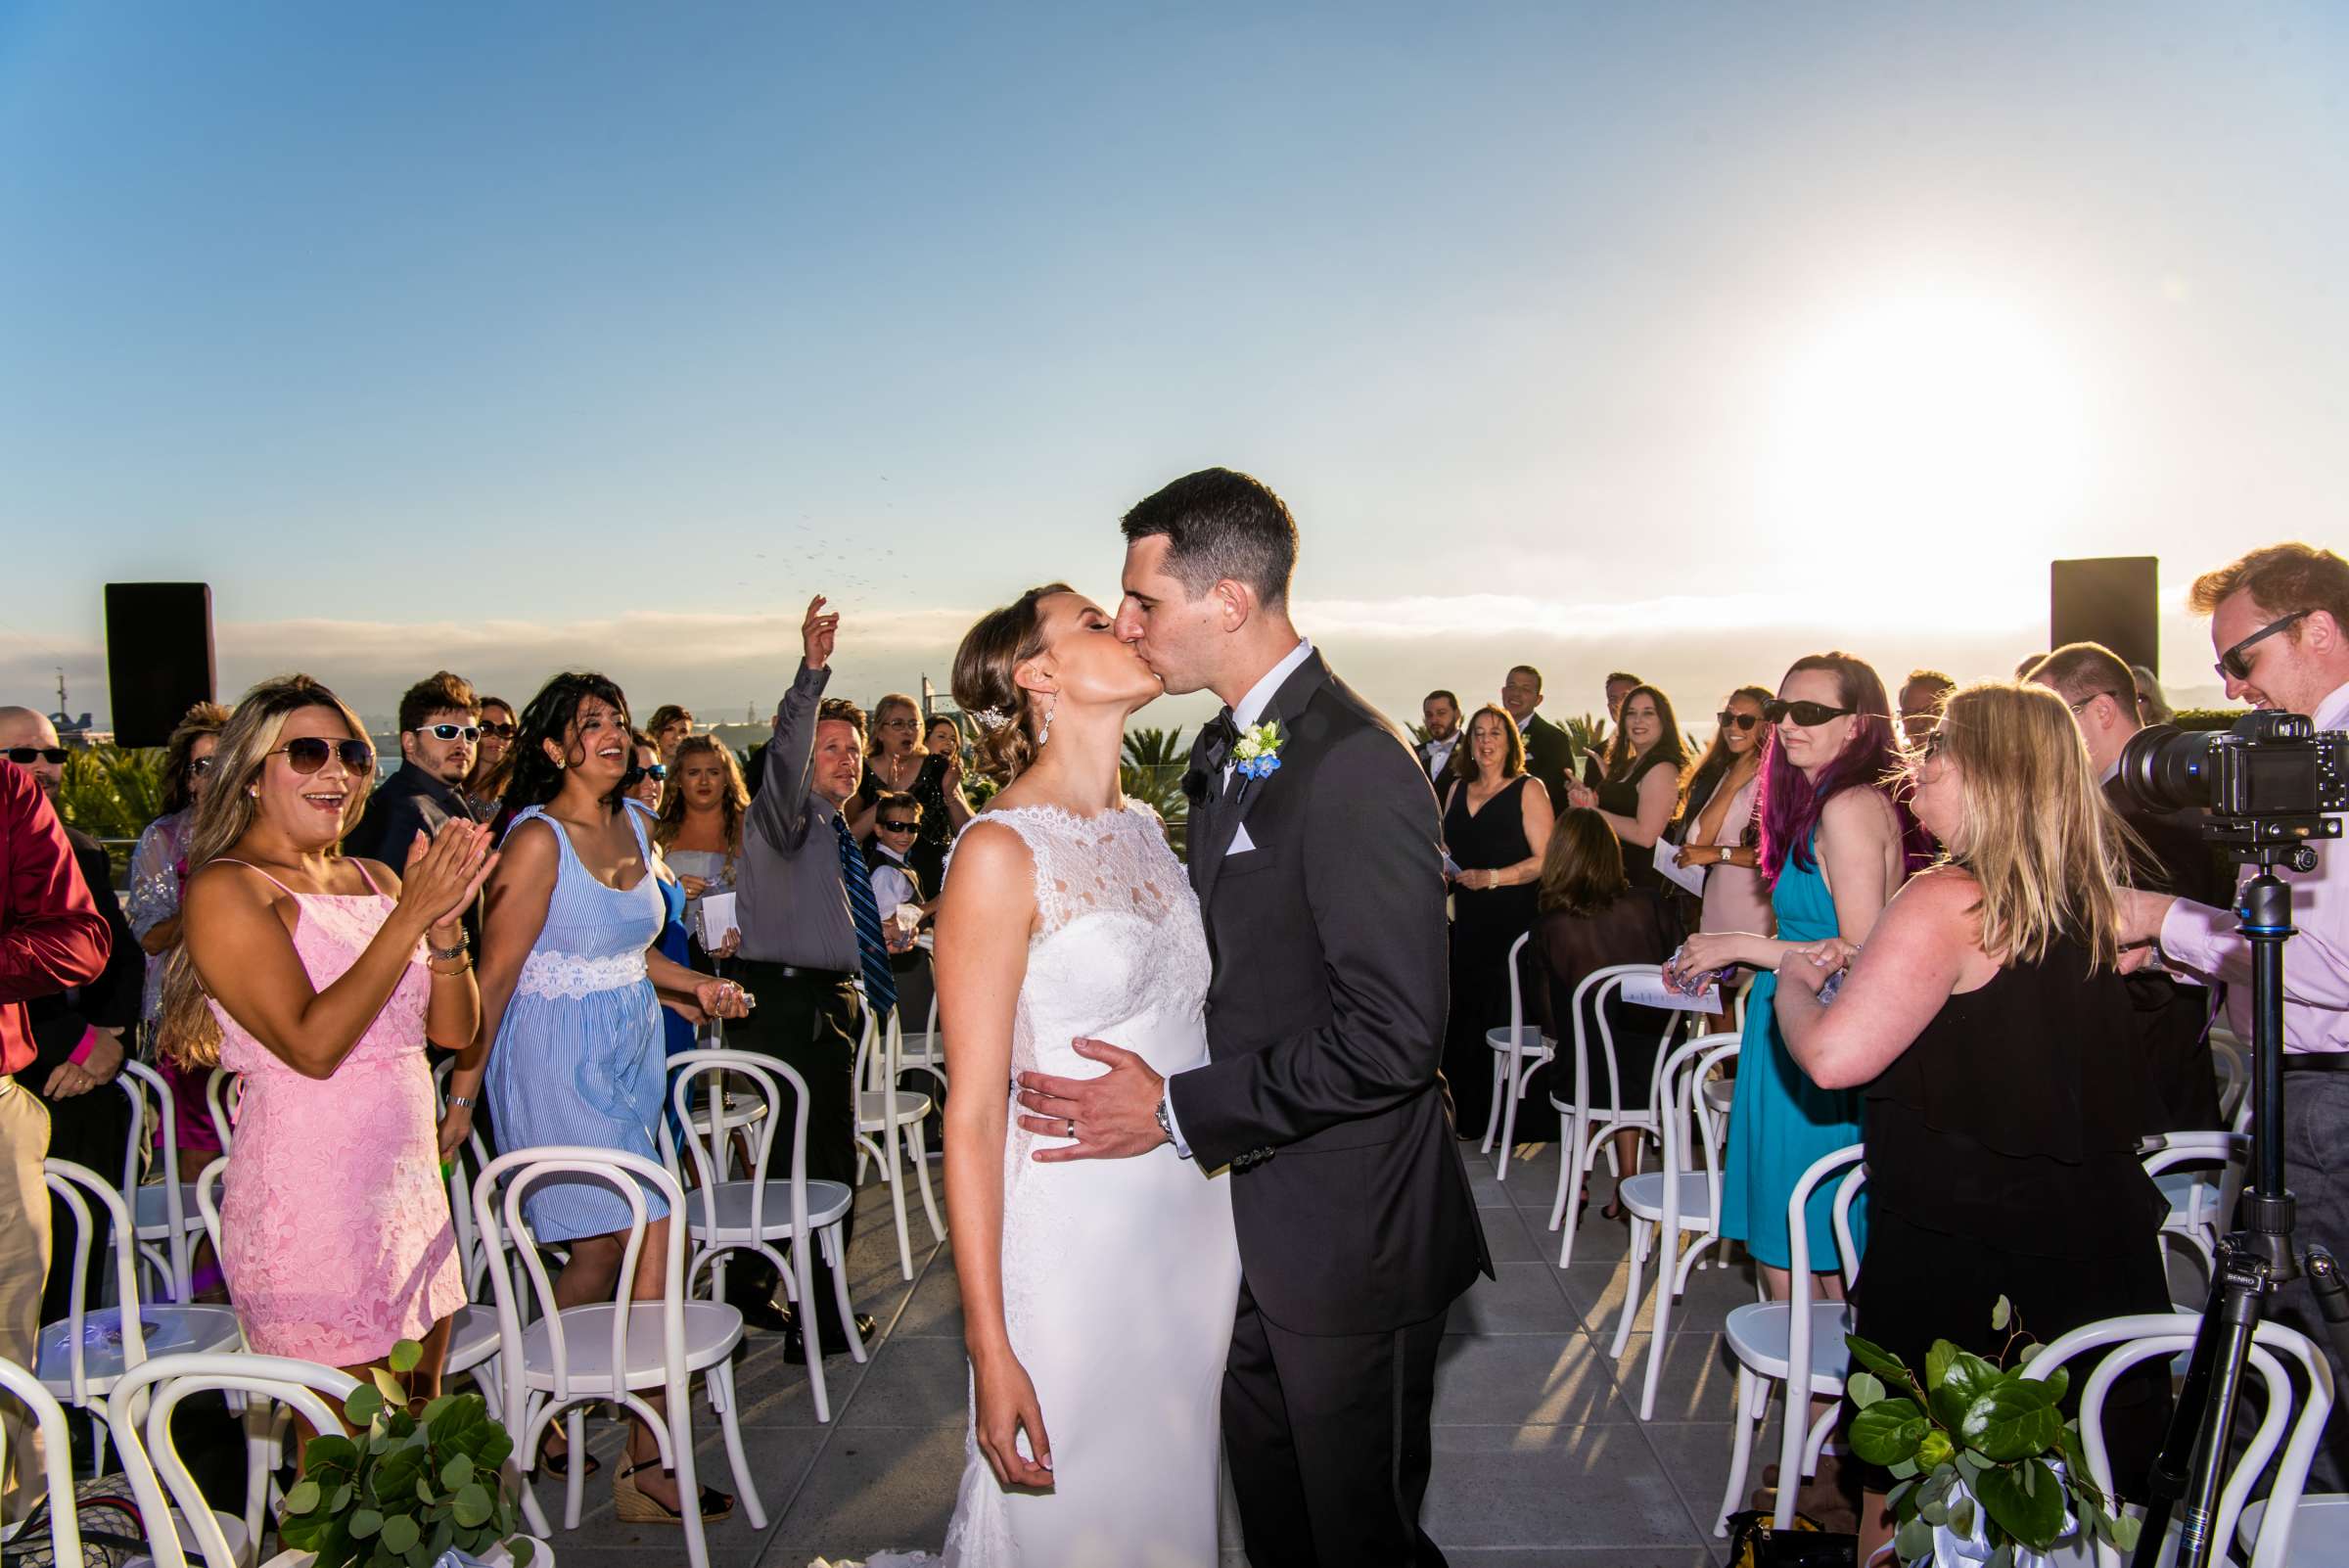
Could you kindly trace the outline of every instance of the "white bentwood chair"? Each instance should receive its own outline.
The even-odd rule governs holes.
[[[1616,1190],[1631,1219],[1629,1278],[1610,1356],[1619,1359],[1625,1354],[1641,1300],[1643,1268],[1653,1236],[1657,1253],[1654,1312],[1639,1407],[1640,1419],[1651,1420],[1674,1304],[1705,1251],[1719,1243],[1727,1118],[1709,1105],[1700,1088],[1719,1067],[1736,1060],[1741,1037],[1727,1033],[1702,1036],[1678,1047],[1664,1063],[1663,1084],[1671,1113],[1663,1122],[1662,1170],[1626,1176]],[[1702,1165],[1693,1163],[1687,1134],[1693,1126]]]
[[[1795,1185],[1786,1209],[1790,1234],[1790,1299],[1742,1305],[1728,1314],[1724,1335],[1737,1365],[1732,1463],[1714,1534],[1726,1537],[1728,1517],[1744,1495],[1754,1437],[1765,1420],[1773,1388],[1783,1384],[1786,1396],[1780,1447],[1775,1530],[1790,1530],[1801,1478],[1815,1471],[1818,1454],[1841,1406],[1833,1403],[1815,1420],[1809,1413],[1810,1396],[1839,1403],[1848,1367],[1851,1314],[1845,1301],[1814,1301],[1806,1210],[1814,1191],[1836,1173],[1854,1166],[1837,1186],[1831,1215],[1847,1291],[1857,1278],[1857,1254],[1850,1222],[1851,1209],[1865,1176],[1862,1146],[1854,1143],[1815,1160]]]
[[[171,1300],[185,1302],[192,1300],[191,1237],[202,1227],[190,1186],[181,1179],[175,1092],[159,1072],[142,1062],[125,1059],[115,1082],[132,1102],[133,1114],[126,1139],[119,1190],[135,1215],[138,1254],[167,1284]],[[143,1152],[149,1129],[155,1129],[162,1158],[161,1182],[142,1182]]]
[[[2231,1198],[2248,1155],[2249,1137],[2239,1132],[2183,1131],[2159,1134],[2141,1142],[2144,1168],[2169,1206],[2159,1233],[2164,1243],[2183,1242],[2196,1257],[2206,1281],[2215,1266],[2215,1248],[2233,1211]]]
[[[894,1010],[884,1027],[869,1005],[864,1010],[865,1024],[854,1066],[858,1184],[862,1182],[866,1159],[875,1162],[891,1196],[901,1272],[907,1281],[913,1278],[901,1155],[908,1155],[931,1227],[938,1240],[945,1239],[945,1225],[937,1204],[929,1169],[923,1126],[933,1107],[932,1096],[897,1087],[903,1066],[899,1026]]]
[[[221,1066],[214,1066],[207,1080],[207,1099],[222,1156],[231,1152],[233,1141],[233,1124],[241,1105],[244,1076]]]
[[[731,1357],[743,1336],[742,1314],[731,1305],[687,1299],[684,1286],[686,1223],[668,1223],[660,1301],[631,1302],[627,1294],[649,1228],[647,1190],[663,1197],[673,1220],[687,1215],[680,1185],[660,1164],[635,1154],[603,1147],[551,1145],[515,1150],[492,1159],[473,1185],[477,1229],[493,1260],[489,1270],[499,1321],[507,1421],[527,1483],[546,1430],[559,1418],[566,1419],[571,1453],[584,1453],[583,1407],[609,1402],[644,1420],[656,1439],[662,1465],[675,1476],[691,1568],[709,1568],[689,1398],[692,1375],[702,1373],[708,1401],[719,1416],[740,1505],[754,1529],[767,1524],[743,1446]],[[530,1188],[550,1177],[589,1178],[609,1186],[626,1202],[630,1218],[614,1301],[561,1308],[524,1209]],[[584,1464],[567,1466],[565,1529],[577,1529],[582,1507]],[[508,1248],[518,1256],[540,1314],[527,1326]],[[524,1508],[534,1529],[545,1529],[535,1497],[526,1485]],[[658,1389],[667,1395],[667,1419],[657,1417],[641,1394]]]
[[[1574,1046],[1574,1084],[1572,1100],[1560,1099],[1554,1083],[1548,1099],[1561,1116],[1561,1152],[1558,1187],[1549,1217],[1549,1229],[1564,1228],[1558,1267],[1570,1266],[1580,1214],[1581,1183],[1603,1146],[1613,1167],[1616,1158],[1610,1139],[1618,1131],[1636,1130],[1653,1137],[1659,1136],[1658,1085],[1667,1046],[1681,1014],[1667,1013],[1648,1075],[1646,1109],[1625,1109],[1618,1053],[1607,1003],[1631,977],[1661,978],[1661,964],[1622,964],[1595,969],[1578,984],[1571,1003]],[[1592,1100],[1589,1023],[1593,1018],[1606,1077],[1606,1097],[1602,1103]]]
[[[44,1481],[48,1502],[48,1529],[53,1562],[69,1568],[83,1561],[75,1501],[76,1492],[72,1470],[70,1433],[64,1409],[39,1377],[16,1362],[0,1357],[0,1392],[19,1401],[29,1413],[42,1442]],[[0,1473],[7,1467],[6,1429],[0,1426]],[[10,1537],[10,1547],[21,1550],[23,1542]]]
[[[1526,1091],[1533,1071],[1555,1056],[1558,1041],[1538,1027],[1527,1025],[1524,1012],[1522,959],[1531,938],[1531,931],[1518,937],[1508,949],[1507,966],[1510,1006],[1508,1026],[1488,1030],[1487,1042],[1494,1054],[1491,1106],[1481,1147],[1483,1153],[1492,1154],[1497,1135],[1501,1146],[1495,1179],[1505,1180],[1513,1145],[1518,1103]]]
[[[812,1268],[806,1239],[813,1235],[831,1274],[836,1302],[855,1362],[867,1360],[849,1296],[842,1243],[843,1223],[854,1201],[847,1184],[806,1176],[806,1147],[808,1100],[806,1083],[787,1063],[738,1050],[715,1048],[682,1052],[668,1059],[671,1101],[683,1121],[695,1082],[737,1075],[754,1085],[761,1116],[749,1179],[723,1179],[729,1137],[725,1128],[688,1121],[687,1149],[698,1180],[684,1211],[695,1249],[685,1271],[688,1294],[704,1267],[712,1268],[714,1296],[723,1300],[723,1276],[729,1252],[754,1251],[773,1263],[791,1300],[811,1314]],[[828,1423],[830,1411],[818,1334],[802,1334],[816,1418]],[[775,1135],[783,1121],[784,1085],[788,1084],[791,1104],[788,1175],[779,1180],[773,1173]],[[788,1260],[774,1248],[777,1242],[790,1244]]]

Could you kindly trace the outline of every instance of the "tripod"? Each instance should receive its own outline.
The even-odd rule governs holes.
[[[2336,1359],[2349,1365],[2349,1291],[2330,1253],[2313,1246],[2302,1258],[2291,1244],[2296,1207],[2283,1179],[2283,944],[2293,935],[2288,885],[2273,873],[2279,863],[2313,871],[2316,861],[2313,846],[2268,842],[2234,850],[2236,858],[2261,870],[2240,892],[2238,932],[2250,942],[2253,967],[2252,1178],[2237,1202],[2236,1228],[2217,1245],[2209,1297],[2159,1457],[2149,1475],[2145,1523],[2132,1560],[2133,1568],[2155,1568],[2174,1508],[2183,1501],[2176,1568],[2205,1568],[2224,1544],[2213,1540],[2223,1471],[2251,1345],[2267,1297],[2305,1274],[2329,1331]]]

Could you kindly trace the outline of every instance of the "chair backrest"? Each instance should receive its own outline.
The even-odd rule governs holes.
[[[1789,1198],[1786,1213],[1789,1229],[1790,1264],[1788,1356],[1786,1409],[1779,1463],[1781,1476],[1798,1476],[1810,1426],[1808,1391],[1815,1360],[1811,1307],[1813,1284],[1806,1210],[1816,1188],[1839,1172],[1851,1167],[1836,1188],[1832,1216],[1847,1290],[1856,1280],[1858,1268],[1850,1223],[1850,1211],[1865,1178],[1863,1144],[1851,1144],[1819,1158],[1801,1175]],[[1798,1487],[1780,1486],[1775,1529],[1791,1529]]]
[[[178,1404],[190,1395],[214,1390],[258,1395],[291,1407],[319,1432],[341,1431],[341,1406],[360,1384],[336,1368],[298,1360],[242,1353],[160,1355],[124,1376],[107,1400],[106,1419],[142,1516],[156,1568],[187,1568],[186,1547],[173,1524],[174,1506],[209,1568],[238,1568],[231,1545],[172,1440],[171,1417]]]
[[[1532,933],[1530,929],[1517,937],[1508,949],[1506,965],[1509,993],[1509,1020],[1512,1047],[1522,1043],[1525,1019],[1523,999],[1523,956],[1529,945]]]
[[[216,1258],[222,1257],[222,1234],[220,1215],[221,1190],[229,1163],[228,1156],[224,1153],[210,1161],[198,1173],[193,1185],[205,1231]]]
[[[853,1069],[852,1082],[858,1091],[877,1092],[896,1086],[902,1060],[902,1038],[895,1009],[884,1025],[875,1008],[868,1005],[861,1009],[863,1024]]]
[[[2222,1485],[2212,1539],[2223,1552],[2289,1420],[2292,1432],[2277,1471],[2252,1559],[2252,1568],[2282,1568],[2288,1558],[2292,1519],[2335,1395],[2330,1363],[2312,1342],[2283,1324],[2259,1322],[2249,1363],[2266,1385],[2260,1422]],[[2084,1325],[2048,1344],[2024,1367],[2024,1376],[2042,1381],[2058,1367],[2089,1351],[2107,1351],[2080,1387],[2080,1424],[2091,1480],[2109,1497],[2114,1482],[2100,1416],[2113,1382],[2145,1360],[2174,1357],[2191,1348],[2200,1318],[2188,1314],[2119,1316]],[[2117,1568],[2123,1558],[2099,1540],[2094,1553],[2101,1568]],[[2298,1362],[2309,1393],[2300,1401],[2283,1361]]]
[[[164,1240],[164,1255],[173,1290],[190,1275],[190,1259],[180,1175],[175,1093],[165,1079],[151,1066],[126,1058],[115,1081],[132,1099],[134,1112],[126,1143],[120,1192],[128,1199],[138,1190],[145,1119],[149,1112],[148,1095],[153,1095],[159,1141],[162,1156],[162,1189],[168,1233]]]
[[[1662,1118],[1661,1130],[1665,1210],[1667,1238],[1687,1207],[1684,1177],[1696,1173],[1686,1141],[1691,1125],[1695,1129],[1705,1185],[1708,1228],[1718,1228],[1721,1213],[1723,1141],[1727,1121],[1705,1104],[1699,1087],[1715,1066],[1738,1056],[1742,1037],[1729,1032],[1700,1036],[1676,1048],[1664,1064],[1663,1078],[1670,1113]],[[1663,1256],[1672,1257],[1672,1243],[1667,1239]]]
[[[71,1436],[63,1407],[30,1370],[0,1357],[0,1391],[20,1402],[31,1413],[44,1447],[44,1479],[49,1505],[49,1533],[54,1562],[68,1568],[82,1562],[72,1467]],[[6,1426],[0,1424],[0,1473],[7,1466]]]
[[[43,1161],[46,1183],[72,1217],[74,1231],[69,1298],[69,1375],[73,1405],[87,1407],[91,1402],[85,1363],[85,1338],[87,1275],[93,1229],[88,1200],[95,1197],[111,1218],[111,1243],[114,1248],[123,1367],[134,1367],[146,1359],[137,1281],[137,1263],[131,1212],[121,1193],[105,1177],[73,1162],[53,1158]]]
[[[725,1162],[725,1144],[736,1129],[714,1109],[706,1135],[696,1130],[689,1110],[694,1081],[708,1081],[710,1104],[714,1108],[725,1105],[728,1077],[740,1077],[755,1084],[767,1112],[759,1119],[751,1172],[751,1231],[761,1232],[766,1224],[765,1204],[772,1174],[773,1143],[784,1115],[784,1085],[788,1083],[792,1107],[788,1170],[781,1179],[788,1187],[789,1220],[802,1246],[808,1232],[806,1165],[806,1137],[808,1115],[807,1091],[802,1075],[779,1059],[735,1049],[716,1048],[685,1051],[668,1058],[670,1095],[696,1176],[698,1199],[706,1230],[717,1229],[716,1195]]]
[[[233,1122],[241,1104],[242,1090],[242,1075],[232,1072],[224,1066],[214,1066],[207,1079],[207,1102],[222,1155],[230,1152],[233,1141]]]
[[[555,1176],[586,1177],[614,1189],[629,1207],[630,1219],[618,1274],[616,1309],[610,1315],[609,1367],[625,1368],[630,1304],[628,1282],[634,1279],[649,1221],[644,1191],[648,1187],[665,1199],[672,1216],[683,1214],[684,1202],[680,1184],[660,1164],[634,1153],[597,1146],[549,1145],[519,1149],[492,1159],[473,1185],[476,1230],[492,1262],[487,1270],[499,1320],[511,1412],[525,1410],[523,1328],[526,1319],[511,1269],[503,1262],[510,1237],[531,1287],[537,1311],[547,1319],[554,1402],[576,1398],[571,1386],[569,1340],[553,1284],[526,1217],[524,1201],[530,1187]],[[667,1361],[674,1369],[684,1365],[683,1290],[684,1224],[668,1225],[662,1312]]]
[[[1617,1052],[1607,1002],[1634,976],[1660,979],[1662,964],[1615,964],[1591,971],[1577,984],[1572,1004],[1573,1037],[1575,1043],[1575,1104],[1587,1108],[1592,1106],[1589,1062],[1587,1035],[1589,1020],[1595,1017],[1607,1081],[1606,1109],[1616,1115],[1623,1102]],[[1667,1044],[1681,1015],[1667,1012],[1649,1077],[1647,1105],[1660,1109],[1657,1091]],[[1552,1031],[1558,1024],[1552,1017]]]
[[[2183,1218],[2188,1224],[2222,1228],[2231,1206],[2228,1177],[2247,1166],[2251,1139],[2244,1133],[2199,1130],[2157,1134],[2140,1147],[2151,1146],[2142,1159],[2147,1176],[2154,1176],[2178,1167],[2218,1167],[2193,1183],[2187,1214]]]
[[[2241,1046],[2231,1038],[2221,1038],[2214,1034],[2209,1041],[2218,1086],[2218,1098],[2222,1121],[2233,1127],[2239,1108],[2246,1102],[2250,1080],[2247,1057]]]
[[[477,1119],[469,1130],[466,1148],[448,1163],[447,1186],[452,1225],[469,1299],[474,1299],[488,1260],[475,1229],[473,1207],[470,1196],[472,1179],[466,1159],[469,1154],[475,1173],[486,1167],[490,1158]],[[456,1058],[450,1055],[434,1066],[434,1079],[437,1110],[445,1114],[448,1081],[456,1065]]]

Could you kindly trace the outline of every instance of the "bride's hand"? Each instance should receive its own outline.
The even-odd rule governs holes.
[[[977,1445],[1001,1485],[1046,1489],[1053,1487],[1050,1450],[1033,1381],[1014,1356],[1007,1353],[983,1363],[974,1361],[975,1433]],[[1026,1429],[1036,1459],[1030,1460],[1017,1447],[1019,1429]]]

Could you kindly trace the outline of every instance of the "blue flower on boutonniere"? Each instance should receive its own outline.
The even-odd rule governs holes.
[[[1243,731],[1232,751],[1233,764],[1241,777],[1259,780],[1267,777],[1280,767],[1279,750],[1283,742],[1276,721],[1267,721]]]

